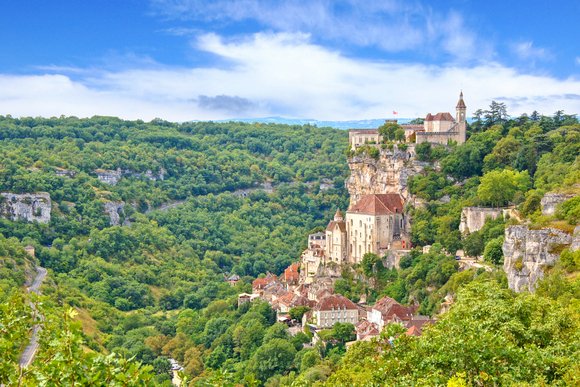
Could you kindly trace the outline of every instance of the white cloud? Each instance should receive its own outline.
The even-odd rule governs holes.
[[[576,57],[576,64],[580,65],[580,57]]]
[[[390,117],[393,110],[399,112],[398,117],[415,117],[442,111],[453,111],[462,87],[469,114],[479,108],[486,108],[492,99],[506,101],[511,115],[537,110],[546,114],[560,109],[575,113],[580,82],[576,79],[559,80],[547,76],[527,75],[495,63],[483,64],[476,67],[451,66],[445,67],[411,64],[375,62],[348,58],[338,52],[313,44],[307,34],[261,33],[242,40],[225,40],[214,34],[203,35],[196,43],[197,48],[219,56],[232,64],[226,68],[171,68],[164,66],[152,66],[114,71],[95,70],[88,75],[78,71],[71,73],[58,69],[57,74],[32,76],[0,75],[0,114],[10,114],[14,116],[111,115],[123,118],[148,120],[158,117],[172,121],[224,119],[234,116],[259,117],[273,115],[324,120],[339,120]]]
[[[459,13],[452,11],[445,15],[423,6],[418,2],[406,2],[398,0],[369,0],[365,1],[347,0],[306,0],[284,1],[256,0],[217,0],[210,2],[199,0],[151,0],[153,9],[168,18],[178,18],[188,20],[218,21],[224,23],[251,20],[278,32],[309,33],[322,40],[333,40],[342,43],[348,42],[360,46],[374,46],[388,52],[398,52],[420,49],[441,58],[442,53],[461,60],[479,58],[490,58],[490,44],[479,39],[476,34],[467,27]]]
[[[545,48],[538,47],[534,47],[532,41],[528,41],[530,42],[525,42],[514,44],[513,48],[516,54],[522,59],[532,59],[530,60],[539,59],[550,59],[554,56]]]

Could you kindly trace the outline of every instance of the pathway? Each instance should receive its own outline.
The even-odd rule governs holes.
[[[32,337],[28,345],[25,349],[19,361],[20,366],[24,368],[28,367],[32,361],[38,348],[37,337],[37,332],[41,329],[39,325],[35,325],[34,328]],[[39,288],[41,284],[47,273],[47,270],[41,267],[36,266],[38,273],[32,285],[28,291],[33,292],[39,294]],[[41,320],[44,318],[40,315],[39,318]]]

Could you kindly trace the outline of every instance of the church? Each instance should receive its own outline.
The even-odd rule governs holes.
[[[404,201],[399,194],[372,194],[363,196],[356,204],[346,211],[346,215],[344,219],[339,209],[326,230],[326,248],[325,263],[333,262],[337,264],[350,263],[360,263],[366,253],[373,253],[382,256],[389,250],[410,249],[410,224],[403,212]]]

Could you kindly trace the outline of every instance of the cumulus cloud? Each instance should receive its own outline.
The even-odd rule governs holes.
[[[53,74],[30,76],[0,75],[0,113],[16,116],[58,116],[62,114],[79,116],[114,115],[122,118],[151,120],[156,117],[174,121],[261,117],[275,115],[297,118],[312,118],[320,120],[343,120],[388,117],[396,110],[399,117],[417,117],[436,112],[453,111],[462,87],[469,114],[479,108],[486,108],[495,97],[507,98],[508,112],[513,116],[532,111],[551,112],[561,109],[571,113],[577,110],[580,81],[575,79],[560,80],[548,76],[523,74],[515,69],[492,63],[469,67],[459,65],[447,66],[428,66],[420,64],[370,61],[347,57],[340,52],[315,45],[308,34],[296,33],[259,33],[242,40],[229,40],[213,34],[202,35],[195,43],[196,48],[220,57],[232,65],[225,67],[184,68],[180,67],[152,66],[140,68],[67,73],[67,69],[56,69]]]

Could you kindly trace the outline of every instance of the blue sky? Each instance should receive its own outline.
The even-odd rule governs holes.
[[[327,120],[346,120],[393,117],[393,110],[401,117],[425,116],[428,112],[453,111],[461,88],[464,92],[469,114],[478,108],[485,108],[492,99],[506,103],[512,116],[536,110],[548,115],[561,108],[568,113],[580,113],[580,36],[577,25],[580,2],[478,1],[423,1],[373,0],[361,1],[167,0],[76,1],[4,2],[0,16],[0,113],[16,116],[115,115],[123,118],[148,120],[157,117],[173,121],[275,116]]]

